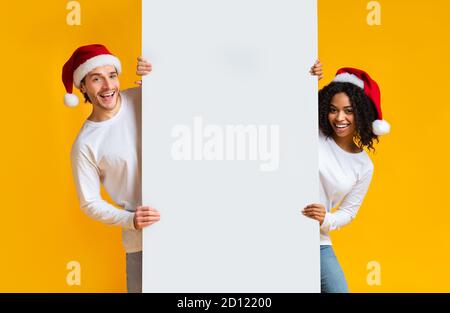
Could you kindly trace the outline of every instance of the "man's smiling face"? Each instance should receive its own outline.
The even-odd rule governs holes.
[[[94,69],[86,75],[81,85],[80,90],[88,95],[90,102],[101,109],[107,111],[111,111],[115,109],[118,102],[118,96],[120,85],[117,72],[115,67],[111,65],[104,66],[101,66]]]

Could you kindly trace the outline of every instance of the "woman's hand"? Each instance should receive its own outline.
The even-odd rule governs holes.
[[[323,78],[323,74],[322,65],[318,59],[312,67],[311,66],[310,73],[311,75],[318,76],[318,78],[319,80]]]
[[[325,217],[326,211],[324,206],[320,204],[311,204],[307,206],[302,210],[302,214],[308,217],[316,220],[319,221],[319,222],[321,226],[323,222]]]
[[[152,70],[152,66],[150,62],[145,59],[144,57],[140,56],[137,58],[138,61],[136,69],[136,75],[140,76],[144,76],[149,74]],[[135,82],[135,83],[139,85],[142,85],[142,81],[140,80]]]

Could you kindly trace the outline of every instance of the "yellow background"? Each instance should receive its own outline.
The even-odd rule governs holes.
[[[92,43],[103,43],[121,59],[123,65],[122,88],[132,87],[135,80],[135,59],[140,53],[141,0],[122,1],[114,0],[81,1],[81,26],[70,26],[66,24],[67,1],[11,1],[0,12],[0,26],[3,43],[0,58],[2,73],[1,171],[2,251],[0,262],[0,292],[126,292],[125,261],[119,228],[109,227],[91,220],[79,209],[70,168],[69,151],[78,131],[90,111],[88,103],[71,110],[65,107],[62,100],[65,92],[60,78],[62,66],[77,46]],[[319,0],[319,58],[324,63],[325,77],[318,85],[323,86],[341,65],[364,68],[381,86],[384,118],[392,124],[392,133],[382,138],[373,157],[375,172],[371,187],[356,219],[353,223],[332,234],[335,249],[353,292],[450,292],[450,273],[448,269],[450,212],[446,197],[449,187],[450,168],[448,164],[447,128],[450,108],[446,91],[449,85],[449,32],[448,15],[450,3],[444,0],[419,1],[415,0],[378,1],[381,5],[381,26],[369,26],[366,21],[368,0]],[[81,264],[81,286],[70,286],[66,283],[67,265],[72,260]],[[369,286],[366,281],[369,261],[377,261],[381,267],[381,286]]]

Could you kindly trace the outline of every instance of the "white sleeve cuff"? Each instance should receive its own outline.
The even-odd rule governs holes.
[[[324,219],[321,226],[320,227],[321,230],[327,233],[330,231],[331,221],[331,213],[327,212],[326,213]]]
[[[131,230],[136,230],[135,226],[134,225],[134,218],[135,214],[134,212],[126,211],[128,214],[127,220],[123,227],[123,228]]]

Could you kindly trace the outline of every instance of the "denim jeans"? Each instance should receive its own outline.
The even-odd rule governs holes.
[[[333,249],[331,245],[320,245],[320,256],[321,278],[321,293],[347,293],[349,292],[347,283],[344,274],[340,265],[336,257]]]
[[[132,253],[126,253],[126,271],[127,289],[128,293],[142,293],[142,251],[138,252]]]

